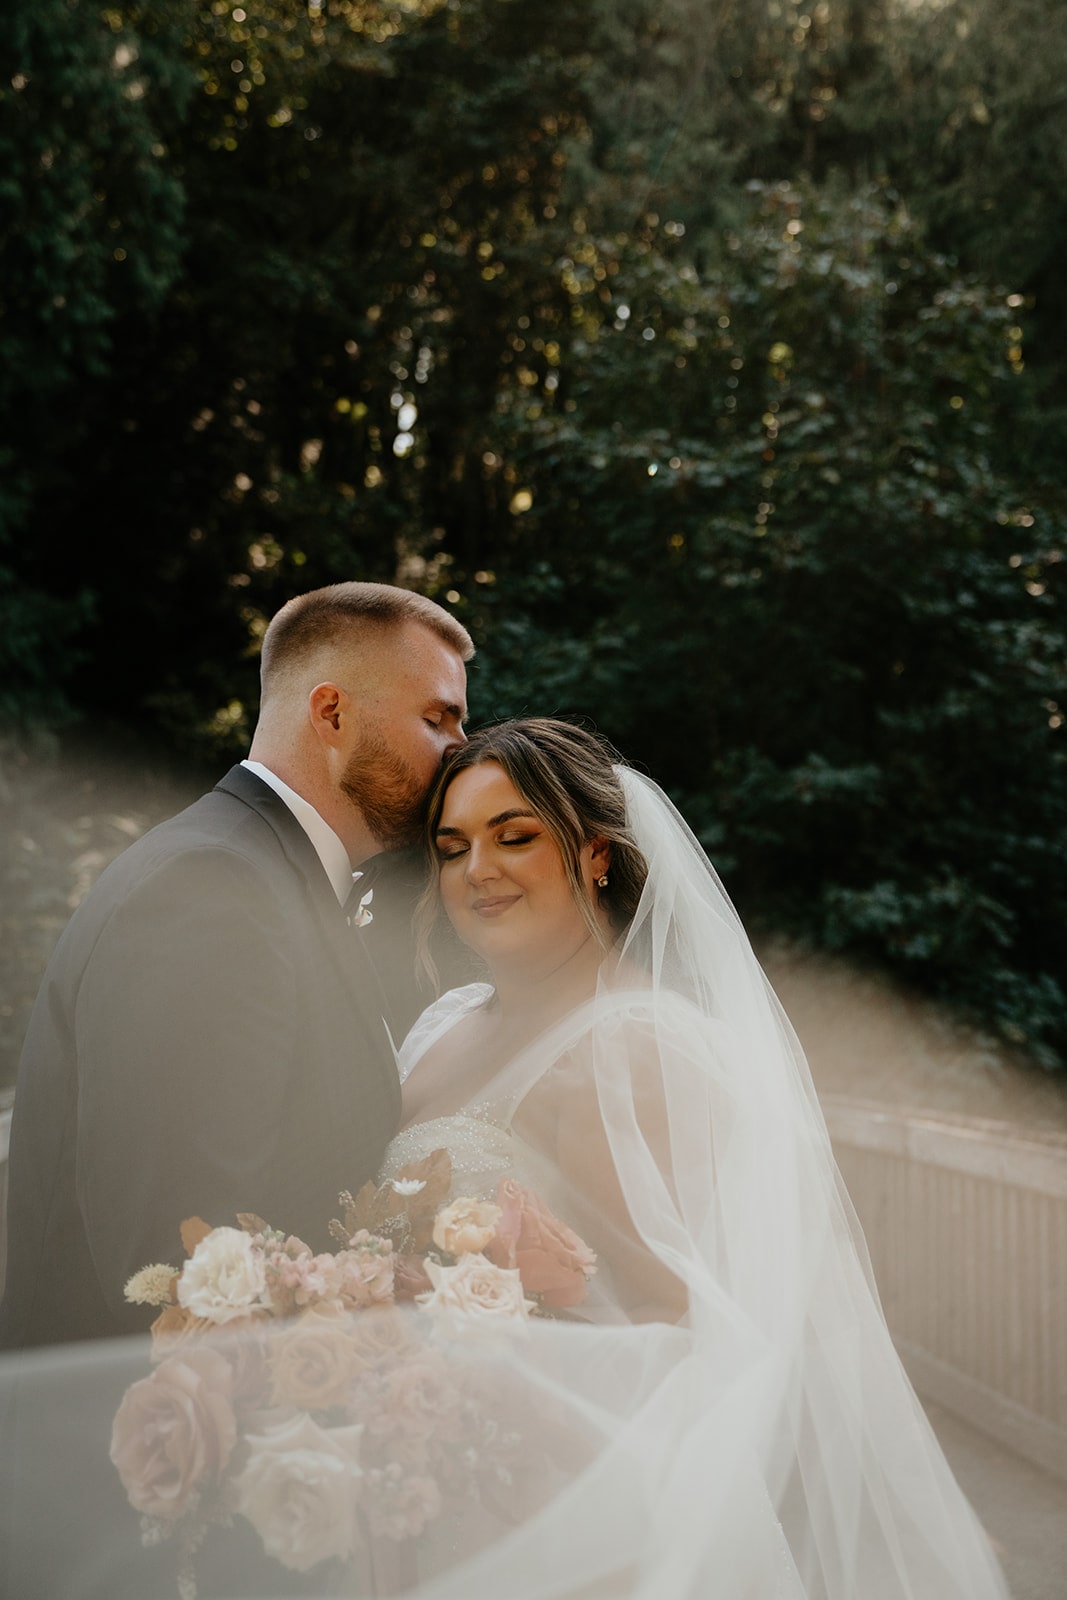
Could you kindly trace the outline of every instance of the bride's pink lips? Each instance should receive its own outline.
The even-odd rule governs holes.
[[[515,895],[507,896],[485,897],[473,902],[472,908],[475,913],[482,917],[494,917],[503,913],[518,901],[521,896]]]

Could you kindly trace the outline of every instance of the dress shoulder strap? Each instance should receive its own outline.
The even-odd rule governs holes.
[[[467,1015],[485,1002],[493,993],[492,986],[486,983],[475,983],[447,991],[430,1004],[416,1020],[400,1046],[397,1059],[400,1078],[403,1083],[433,1044]]]

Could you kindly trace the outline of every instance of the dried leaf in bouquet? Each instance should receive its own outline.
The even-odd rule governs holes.
[[[362,1218],[369,1215],[378,1192],[373,1182],[368,1181],[359,1191],[355,1199],[348,1190],[340,1192],[339,1202],[343,1209],[343,1216],[330,1221],[328,1230],[331,1237],[343,1247],[347,1248],[354,1234],[362,1228],[373,1231]]]
[[[238,1226],[242,1231],[253,1236],[266,1234],[270,1231],[269,1226],[258,1214],[249,1212],[239,1212],[235,1215]]]
[[[378,1186],[366,1183],[354,1199],[347,1191],[339,1197],[345,1214],[330,1223],[330,1236],[345,1247],[359,1230],[392,1239],[396,1248],[415,1253],[427,1250],[432,1242],[434,1221],[439,1208],[447,1200],[452,1180],[452,1162],[449,1152],[441,1148],[419,1161],[405,1165],[395,1177]]]
[[[433,1242],[433,1231],[437,1212],[448,1200],[452,1182],[452,1160],[448,1150],[438,1149],[419,1161],[404,1166],[393,1180],[382,1188],[392,1188],[396,1199],[401,1201],[412,1249],[417,1252],[428,1250]]]
[[[210,1225],[197,1215],[182,1221],[180,1228],[180,1236],[187,1256],[192,1257],[197,1247],[201,1241],[214,1231]]]

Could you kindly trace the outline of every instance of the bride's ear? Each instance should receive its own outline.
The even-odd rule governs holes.
[[[594,880],[598,880],[609,873],[612,859],[612,847],[609,840],[602,838],[594,838],[590,843],[591,853],[590,862]]]

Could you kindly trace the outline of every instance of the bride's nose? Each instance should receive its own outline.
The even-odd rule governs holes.
[[[472,842],[467,852],[465,876],[468,882],[475,886],[490,880],[499,874],[492,851],[476,842]]]

